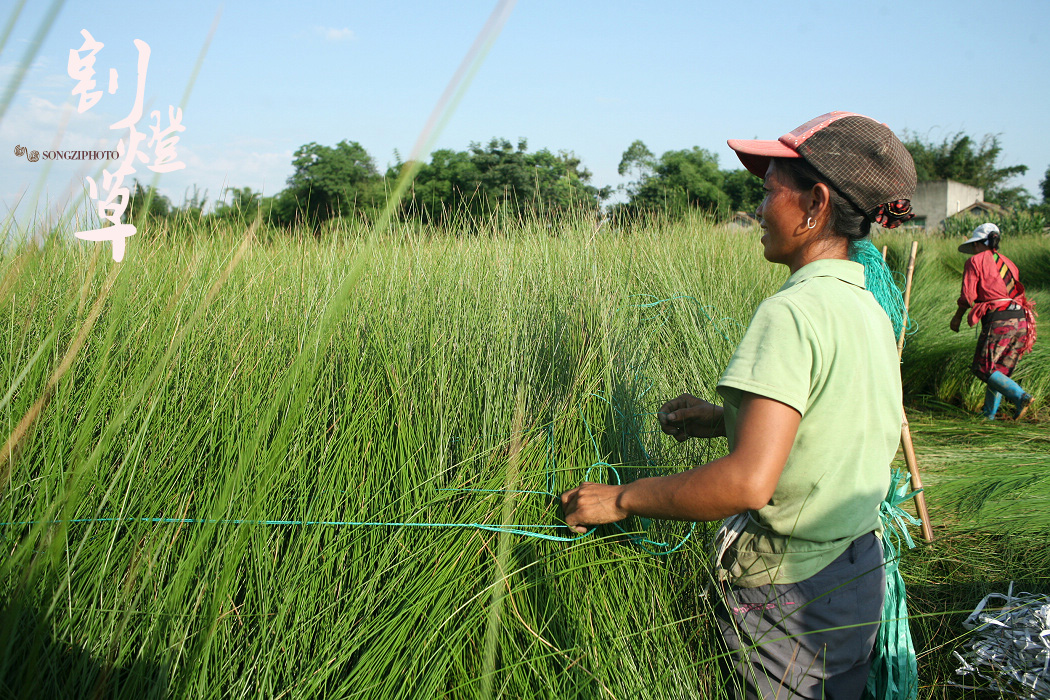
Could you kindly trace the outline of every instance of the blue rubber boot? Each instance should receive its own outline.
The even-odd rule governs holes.
[[[1003,395],[988,386],[986,390],[984,405],[982,409],[982,413],[987,420],[995,420],[1000,404]]]
[[[1020,385],[1000,372],[996,371],[991,374],[987,381],[988,386],[1002,394],[1015,405],[1014,419],[1020,419],[1024,415],[1034,399],[1031,395],[1024,391]]]

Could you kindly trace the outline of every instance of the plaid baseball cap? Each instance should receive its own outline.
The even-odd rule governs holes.
[[[859,114],[841,111],[834,111],[812,119],[775,141],[729,139],[728,144],[737,154],[741,162],[752,173],[763,179],[771,158],[802,158],[819,172],[827,182],[865,214],[872,215],[881,205],[898,200],[910,200],[914,194],[917,180],[913,159],[903,144],[886,125]]]

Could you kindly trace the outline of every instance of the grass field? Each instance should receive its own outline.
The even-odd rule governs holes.
[[[621,478],[682,468],[724,453],[724,440],[680,446],[655,434],[652,414],[662,401],[686,390],[707,399],[757,303],[777,289],[787,272],[763,262],[755,233],[722,230],[699,219],[616,232],[584,220],[556,228],[495,221],[481,235],[457,236],[410,228],[375,233],[346,224],[324,237],[249,237],[233,229],[205,238],[185,222],[130,247],[122,265],[113,264],[103,246],[60,242],[7,254],[0,274],[4,447],[0,536],[7,550],[0,579],[0,695],[28,697],[439,697],[652,698],[717,696],[717,650],[704,588],[710,525],[699,525],[676,553],[655,557],[613,528],[567,542],[481,529],[509,525],[564,539],[552,495],[590,478],[615,478],[605,464],[622,465]],[[903,357],[906,393],[938,541],[909,553],[903,568],[912,593],[923,698],[953,697],[950,650],[960,643],[958,622],[985,593],[1014,580],[1044,591],[1050,586],[1046,530],[1050,447],[1044,431],[1050,369],[1043,340],[1015,374],[1039,399],[1030,421],[989,425],[971,417],[979,388],[966,374],[974,339],[947,332],[962,263],[951,241],[923,240],[912,301],[917,325]],[[1033,239],[1010,251],[1041,308],[1050,301],[1045,240]],[[690,533],[688,525],[627,523],[662,552]],[[887,235],[893,267],[901,269],[909,238]]]

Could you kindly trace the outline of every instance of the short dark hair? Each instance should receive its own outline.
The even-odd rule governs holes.
[[[787,176],[797,190],[809,190],[817,184],[822,183],[828,187],[830,194],[830,207],[827,227],[835,235],[847,238],[851,243],[865,239],[870,235],[872,221],[833,186],[811,165],[802,158],[774,158],[773,161],[778,172]]]

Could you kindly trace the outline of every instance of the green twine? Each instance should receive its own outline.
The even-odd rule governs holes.
[[[650,554],[657,556],[665,556],[679,550],[691,538],[696,526],[696,522],[691,522],[688,532],[676,545],[649,539],[643,536],[636,535],[626,530],[618,523],[613,523],[614,527],[627,537],[634,544]],[[608,469],[615,477],[617,485],[621,484],[619,473],[613,466],[600,459],[588,468],[584,476],[584,481],[589,480],[591,474],[594,469],[601,467]],[[600,454],[597,443],[590,429],[589,423],[583,415],[581,408],[581,415],[588,435],[596,451]],[[647,464],[652,467],[652,461],[641,442],[639,437],[634,435],[646,457]],[[648,528],[652,522],[649,518],[641,518],[644,530]],[[604,397],[593,394],[593,395],[606,401],[618,411],[613,403]]]
[[[875,657],[867,682],[864,695],[865,700],[916,700],[918,691],[917,660],[909,626],[905,585],[899,570],[902,539],[910,549],[916,547],[907,528],[908,523],[917,527],[921,522],[900,507],[903,502],[915,496],[919,491],[907,492],[908,484],[901,470],[894,470],[886,499],[879,505],[887,585],[881,620],[875,643]],[[900,338],[905,326],[906,312],[902,293],[881,254],[868,238],[850,244],[850,259],[863,265],[866,286],[886,313],[892,324],[895,338]],[[908,327],[914,327],[909,318]]]
[[[650,554],[656,556],[666,556],[681,549],[691,538],[696,528],[696,523],[692,521],[686,534],[677,544],[651,539],[645,536],[629,531],[617,522],[611,525],[633,544]],[[547,467],[547,491],[492,489],[457,488],[437,489],[446,492],[481,493],[489,494],[508,493],[547,496],[554,499],[558,498],[554,481],[552,423],[542,428],[547,435],[548,456]],[[579,413],[589,439],[599,459],[590,465],[584,473],[583,481],[590,481],[596,469],[606,469],[618,485],[622,483],[619,471],[612,465],[602,459],[599,446],[581,407]],[[574,541],[591,534],[594,528],[576,537],[565,538],[521,531],[520,528],[541,526],[512,526],[518,530],[505,529],[500,530],[495,526],[488,526],[483,529],[511,532],[558,541]],[[628,416],[612,401],[600,394],[593,393],[589,396],[607,402],[625,423]],[[654,466],[654,462],[647,452],[638,432],[634,431],[632,435],[644,455],[647,466]],[[644,530],[648,530],[652,522],[650,518],[638,518]],[[632,414],[632,417],[657,414]],[[565,524],[550,527],[565,528]],[[472,524],[461,527],[472,527],[477,526]],[[651,384],[642,394],[649,390]]]
[[[492,532],[525,536],[555,542],[575,542],[592,534],[596,528],[592,528],[585,533],[572,536],[553,535],[535,531],[542,529],[568,529],[564,524],[530,524],[503,526],[475,522],[465,523],[361,521],[326,521],[199,518],[124,517],[120,518],[87,518],[58,521],[19,521],[0,523],[0,527],[15,526],[23,527],[44,524],[148,523],[157,524],[230,525],[283,526],[374,527],[478,529]],[[648,553],[657,556],[666,556],[680,549],[690,539],[696,524],[692,523],[685,537],[676,544],[652,540],[628,531],[616,522],[615,527],[633,543]],[[557,498],[553,484],[553,447],[549,425],[543,427],[548,436],[549,459],[547,473],[548,487],[547,491],[461,488],[437,490],[473,493],[515,493],[541,495]],[[618,485],[622,482],[617,468],[600,459],[585,470],[584,481],[589,480],[595,468],[606,468],[612,475]],[[581,412],[581,416],[590,439],[597,452],[598,446],[588,422]]]
[[[919,520],[902,509],[899,505],[918,494],[919,490],[908,492],[909,481],[900,470],[894,470],[887,496],[880,506],[880,517],[883,530],[882,537],[887,583],[881,622],[875,642],[875,658],[868,678],[864,696],[865,700],[916,700],[918,691],[917,661],[909,625],[904,582],[899,570],[902,538],[909,548],[916,547],[907,529],[908,524],[916,526],[921,524]]]

